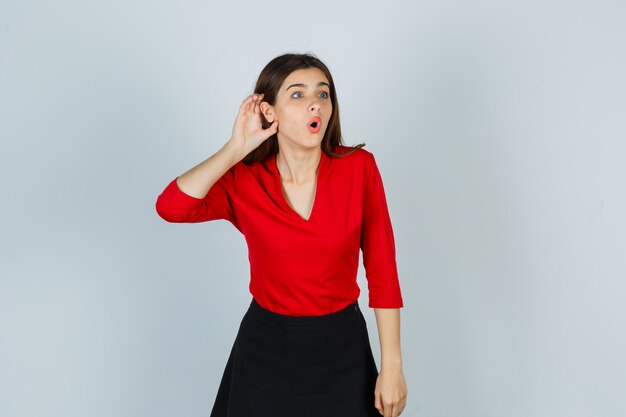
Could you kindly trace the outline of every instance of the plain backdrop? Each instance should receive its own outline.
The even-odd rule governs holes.
[[[237,110],[267,62],[285,52],[313,52],[329,66],[336,83],[345,144],[363,143],[375,155],[383,178],[396,239],[398,265],[405,306],[401,311],[404,370],[409,396],[403,416],[454,417],[577,417],[626,415],[626,76],[626,4],[621,1],[473,1],[298,2],[120,1],[0,1],[0,173],[3,180],[0,209],[0,417],[201,417],[209,414],[237,328],[250,301],[248,258],[244,237],[227,221],[173,225],[159,218],[153,204],[168,182],[217,151],[230,136]],[[373,310],[367,307],[367,285],[361,264],[358,281],[375,357],[379,365],[379,342]]]

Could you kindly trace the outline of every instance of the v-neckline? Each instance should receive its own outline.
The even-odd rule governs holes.
[[[284,207],[302,223],[310,223],[317,209],[320,183],[324,172],[326,156],[322,149],[320,159],[317,170],[314,196],[314,200],[312,206],[308,219],[303,218],[288,202],[284,192],[280,172],[277,165],[277,154],[272,155],[272,166],[274,170],[276,178],[276,182],[280,196],[280,200]]]

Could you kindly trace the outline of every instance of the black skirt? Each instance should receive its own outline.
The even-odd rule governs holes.
[[[249,307],[242,320],[223,374],[210,417],[381,417],[375,406],[374,390],[378,373],[372,352],[365,319],[359,307],[358,300],[339,311],[321,316],[288,316],[275,313],[260,306],[253,298]]]

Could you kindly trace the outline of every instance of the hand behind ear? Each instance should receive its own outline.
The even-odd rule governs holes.
[[[261,121],[261,117],[265,117],[261,112],[259,108],[263,94],[252,94],[245,99],[241,105],[233,127],[232,136],[229,142],[238,149],[239,149],[244,156],[259,146],[265,140],[275,134],[278,130],[278,121],[275,119],[268,129],[263,129]],[[263,102],[268,106],[267,102]]]

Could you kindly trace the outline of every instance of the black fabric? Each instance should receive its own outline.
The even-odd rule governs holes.
[[[287,316],[271,312],[260,306],[253,298],[249,307],[242,320],[222,377],[210,417],[381,417],[374,405],[374,389],[378,373],[372,352],[366,322],[358,304],[358,300],[339,311],[321,316]]]

